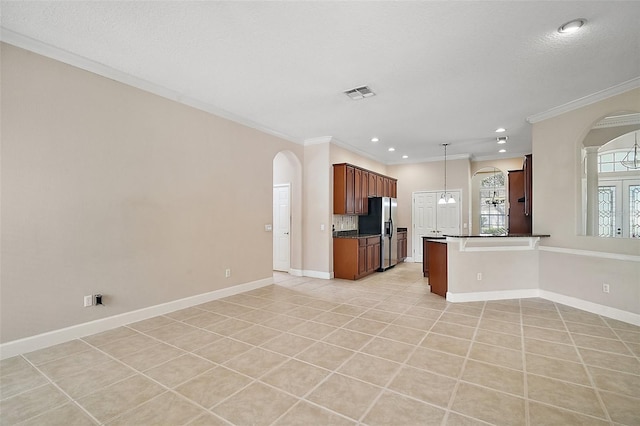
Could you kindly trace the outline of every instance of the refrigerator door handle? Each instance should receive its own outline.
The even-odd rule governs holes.
[[[393,221],[391,218],[389,221],[390,229],[389,233],[389,237],[392,237],[394,232]]]

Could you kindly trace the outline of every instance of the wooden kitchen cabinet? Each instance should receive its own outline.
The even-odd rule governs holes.
[[[364,277],[376,271],[380,266],[380,237],[364,237],[360,238],[334,238],[333,242],[334,248],[334,274],[335,278],[349,279],[354,280]]]
[[[368,171],[356,168],[354,170],[354,204],[355,202],[354,213],[357,215],[364,215],[368,214]]]
[[[447,243],[443,240],[442,242],[430,241],[425,240],[426,246],[424,253],[428,253],[427,257],[428,265],[428,281],[431,288],[431,292],[446,298],[446,294],[448,290],[448,274]]]
[[[407,231],[398,231],[398,236],[397,241],[398,247],[397,251],[398,255],[398,262],[404,262],[404,261],[407,256]]]
[[[390,179],[390,195],[388,195],[392,198],[397,198],[397,180],[393,179]]]
[[[397,191],[397,180],[384,176],[375,173],[346,163],[333,165],[334,180],[333,203],[333,213],[343,215],[368,215],[368,197],[396,197]]]
[[[509,234],[531,234],[532,229],[531,216],[527,216],[525,213],[525,179],[524,170],[508,170],[509,197]]]
[[[353,166],[345,164],[341,164],[333,166],[334,174],[334,200],[333,204],[334,208],[334,214],[355,214],[355,169]]]
[[[376,193],[377,176],[374,172],[369,172],[368,177],[368,197],[376,197],[377,191]]]
[[[377,175],[376,190],[376,197],[384,197],[384,177],[380,175]]]
[[[527,154],[525,158],[523,165],[524,179],[524,212],[525,216],[532,216],[532,186],[533,180],[532,175],[533,171],[532,166],[532,154]]]

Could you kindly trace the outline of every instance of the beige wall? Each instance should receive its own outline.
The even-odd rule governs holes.
[[[303,188],[304,186],[303,197],[303,258],[304,274],[324,278],[329,278],[332,271],[331,262],[332,238],[331,234],[332,214],[332,180],[330,160],[330,142],[310,145],[304,147]]]
[[[455,294],[508,291],[537,289],[538,284],[538,250],[484,251],[460,251],[458,241],[447,243],[448,269],[448,291]],[[477,280],[477,273],[482,273],[482,280]]]
[[[272,274],[272,234],[264,231],[264,224],[272,222],[272,163],[277,152],[288,149],[302,159],[304,147],[215,116],[2,43],[2,124],[2,205],[0,329],[1,341],[5,342],[263,278]],[[105,307],[82,308],[83,295],[104,293]],[[226,267],[232,270],[231,278],[223,278]]]
[[[533,229],[535,233],[548,233],[552,237],[542,240],[541,249],[546,251],[540,258],[540,289],[635,313],[640,313],[639,285],[640,281],[640,262],[636,259],[640,254],[640,239],[608,239],[578,235],[581,205],[580,182],[580,150],[583,139],[594,124],[604,117],[619,112],[640,112],[640,89],[636,89],[532,125],[534,193]],[[573,250],[601,253],[595,256],[574,255]],[[604,282],[610,284],[611,294],[606,294],[601,291]],[[595,265],[600,273],[593,273]]]

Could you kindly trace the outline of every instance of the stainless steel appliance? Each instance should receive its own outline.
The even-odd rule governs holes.
[[[383,271],[392,267],[398,263],[397,248],[397,199],[388,197],[373,197],[368,199],[368,216],[359,216],[359,234],[381,234],[381,263],[378,271]]]

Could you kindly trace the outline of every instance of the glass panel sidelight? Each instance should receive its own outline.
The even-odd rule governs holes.
[[[640,238],[640,185],[629,185],[629,229],[631,238]]]
[[[615,186],[598,186],[598,210],[599,214],[598,229],[598,235],[601,237],[614,237],[615,235],[614,231],[615,225]]]

